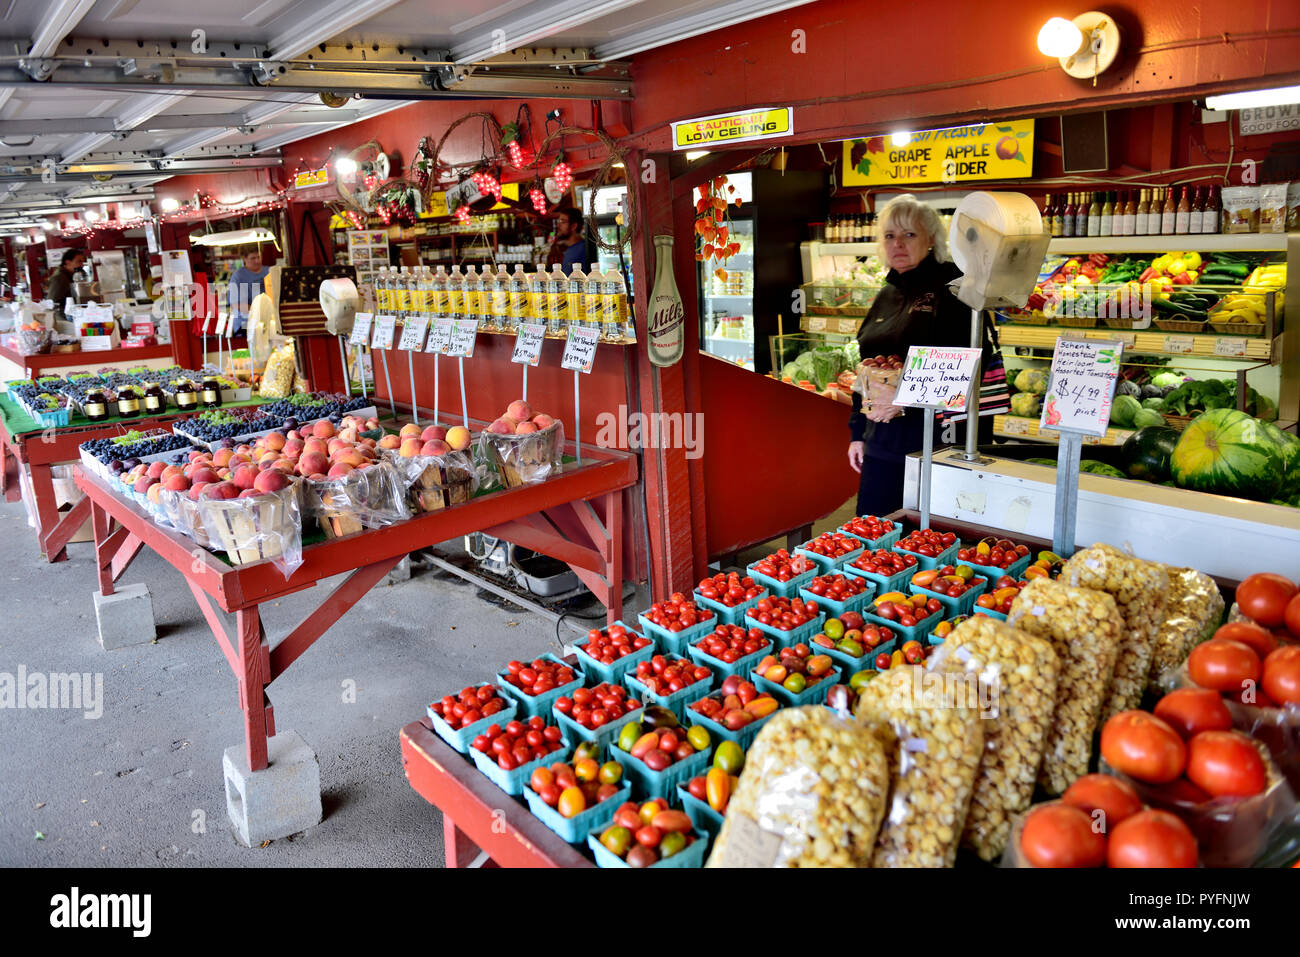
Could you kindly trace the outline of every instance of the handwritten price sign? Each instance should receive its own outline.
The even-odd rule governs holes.
[[[545,335],[545,325],[538,323],[522,323],[519,327],[512,356],[512,362],[528,365],[534,367],[538,366]]]
[[[562,360],[562,369],[591,373],[598,342],[599,336],[598,330],[587,328],[570,328]]]
[[[478,327],[478,320],[468,319],[454,319],[452,323],[451,337],[447,355],[470,359],[473,355]]]
[[[355,316],[349,341],[349,345],[366,345],[369,341],[373,317],[371,313],[358,312]]]
[[[421,351],[423,347],[427,330],[429,325],[429,319],[425,317],[414,317],[408,316],[404,324],[402,334],[400,338],[398,348],[405,351]]]
[[[453,323],[453,319],[437,319],[432,322],[424,352],[446,355],[450,346]]]
[[[1040,425],[1040,428],[1077,432],[1087,435],[1104,436],[1108,427],[1123,347],[1122,342],[1088,341],[1057,339]]]
[[[392,349],[395,333],[396,317],[392,315],[379,315],[376,319],[372,349],[385,350]]]
[[[975,368],[981,353],[981,349],[913,346],[909,350],[898,386],[894,404],[900,406],[943,409],[947,411],[960,412],[965,411]]]

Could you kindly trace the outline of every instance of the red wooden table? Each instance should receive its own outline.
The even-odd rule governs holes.
[[[637,482],[636,456],[619,450],[583,449],[583,465],[566,464],[562,474],[540,484],[481,495],[470,502],[418,516],[394,525],[304,547],[303,562],[287,580],[270,560],[233,567],[179,532],[156,524],[151,515],[110,489],[104,481],[78,466],[74,473],[91,509],[101,595],[112,595],[115,583],[142,547],[149,547],[182,574],[236,677],[245,723],[248,766],[253,772],[267,768],[267,738],[274,735],[274,715],[265,689],[408,553],[479,530],[567,562],[606,606],[609,624],[622,616],[622,491]],[[316,586],[320,580],[346,573],[351,574],[298,625],[273,645],[267,638],[260,614],[260,604]],[[235,615],[235,636],[230,638],[219,610]]]
[[[4,346],[0,346],[0,355],[26,370],[26,376],[33,379],[43,374],[43,370],[83,366],[126,365],[140,363],[147,359],[172,358],[172,348],[170,344],[121,348],[109,350],[90,350],[65,353],[23,354]]]
[[[432,731],[428,717],[403,727],[400,736],[403,764],[411,787],[442,812],[446,867],[471,867],[481,850],[493,864],[505,867],[590,867],[594,864],[543,824],[520,800],[507,795],[473,765],[469,758],[456,752]]]

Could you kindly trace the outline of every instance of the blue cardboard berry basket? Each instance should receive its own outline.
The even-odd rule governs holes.
[[[505,695],[518,705],[520,717],[544,716],[550,713],[556,700],[562,696],[570,694],[584,683],[585,673],[581,664],[571,665],[550,652],[539,657],[572,668],[577,676],[574,681],[554,689],[541,695],[528,695],[505,680],[506,669],[497,673],[497,684]]]
[[[899,647],[899,639],[891,639],[869,650],[865,655],[856,658],[836,648],[830,648],[818,647],[817,652],[829,655],[837,664],[845,683],[858,671],[877,671],[874,664],[875,658],[882,653],[892,654],[895,649]]]
[[[639,662],[648,660],[655,654],[656,650],[654,643],[616,660],[611,664],[605,664],[597,660],[587,653],[586,648],[589,640],[575,646],[576,652],[584,677],[617,685],[624,675],[634,670]],[[640,633],[619,619],[615,624],[623,626],[631,634],[637,637],[645,637]]]
[[[542,757],[529,762],[509,771],[500,768],[494,755],[481,752],[471,748],[469,753],[477,768],[507,794],[511,796],[518,796],[522,794],[533,770],[540,766],[546,766],[558,762],[567,763],[572,753],[572,743],[566,739],[561,739],[560,748]]]
[[[746,567],[746,572],[757,583],[766,587],[771,594],[789,598],[797,594],[799,588],[821,573],[820,567],[814,563],[814,567],[784,582],[755,571],[754,566],[757,562]]]
[[[890,549],[901,554],[912,555],[918,559],[918,565],[916,570],[932,570],[950,564],[956,564],[956,554],[962,546],[962,541],[959,539],[934,557],[925,556],[901,547],[897,543]]]
[[[708,667],[713,673],[718,682],[734,674],[741,675],[747,674],[764,655],[775,653],[778,648],[776,641],[769,638],[769,644],[758,651],[751,654],[742,656],[732,663],[723,662],[695,645],[688,646],[687,653],[693,662]],[[690,700],[698,700],[702,695]]]
[[[796,548],[794,553],[815,562],[820,570],[819,574],[825,574],[840,568],[844,565],[853,561],[863,553],[864,548],[860,547],[856,550],[836,558],[832,558],[807,550],[802,546]],[[848,536],[857,542],[862,540],[854,536]],[[805,544],[811,544],[811,541]]]
[[[974,606],[971,612],[972,616],[981,614],[1002,622],[1008,621],[1008,614],[992,609]]]
[[[685,784],[679,784],[677,791],[678,796],[684,810],[698,829],[704,831],[711,839],[716,838],[723,824],[724,814],[712,808],[706,801],[702,801],[692,795]]]
[[[696,828],[694,834],[695,840],[690,845],[671,857],[657,861],[651,868],[699,868],[703,866],[704,857],[710,842],[708,835]],[[587,843],[593,854],[598,868],[626,868],[630,865],[612,853],[600,843],[598,834],[592,832],[587,835]]]
[[[918,639],[932,631],[935,626],[944,620],[942,610],[933,613],[925,618],[917,620],[915,625],[906,627],[896,622],[868,613],[864,613],[864,618],[871,623],[887,627],[893,632],[901,636],[902,640]]]
[[[1021,579],[1034,557],[1030,554],[1026,554],[1004,569],[996,566],[983,565],[972,561],[960,562],[973,568],[977,574],[987,578],[990,584],[1005,576]]]
[[[769,625],[763,624],[752,618],[746,618],[745,626],[759,629],[772,638],[774,645],[777,649],[788,648],[797,643],[810,641],[812,637],[820,633],[826,620],[827,615],[823,611],[815,618],[796,628],[788,630],[782,630]],[[742,663],[747,659],[741,658]]]
[[[752,745],[763,725],[785,705],[777,698],[778,709],[767,716],[757,719],[737,730],[732,730],[694,710],[688,710],[687,720],[694,724],[702,725],[716,739],[728,740],[737,743],[745,752]],[[688,775],[686,780],[695,775]]]
[[[863,570],[852,566],[847,565],[839,570],[845,574],[865,579],[876,587],[872,597],[885,594],[891,591],[902,591],[906,588],[912,574],[920,570],[919,565],[908,568],[891,576],[886,576]]]
[[[620,749],[615,742],[609,749],[609,757],[623,766],[625,779],[631,783],[639,798],[646,799],[671,795],[677,786],[707,769],[712,747],[699,752],[684,760],[676,761],[663,771],[653,771],[640,759]],[[683,728],[679,731],[684,740],[687,729]]]
[[[462,754],[467,754],[474,738],[485,731],[494,724],[505,725],[516,718],[517,705],[510,703],[506,698],[507,706],[494,714],[483,718],[462,729],[454,729],[429,706],[426,710],[436,734],[457,751]],[[483,682],[474,687],[482,687],[491,683]]]
[[[555,722],[564,732],[566,738],[575,741],[579,740],[593,742],[603,748],[616,738],[626,724],[639,720],[645,710],[643,706],[633,710],[595,729],[588,729],[570,717],[552,707],[552,716]]]
[[[828,616],[837,618],[849,611],[862,611],[876,594],[876,584],[859,575],[849,576],[845,577],[853,577],[867,582],[867,589],[843,602],[813,594],[805,587],[801,587],[799,591],[800,597],[807,601],[814,601]],[[840,568],[837,572],[844,572]]]
[[[832,686],[839,682],[841,672],[839,668],[834,667],[817,683],[809,686],[797,694],[786,689],[783,685],[760,676],[755,672],[751,673],[750,678],[760,692],[766,691],[787,707],[794,707],[824,703]]]
[[[39,410],[33,407],[29,411],[30,416],[43,428],[59,427],[68,426],[70,417],[70,408],[66,407],[53,410]]]
[[[667,695],[660,695],[649,691],[633,673],[624,676],[624,684],[635,697],[648,705],[655,705],[666,708],[674,713],[680,721],[684,719],[686,707],[692,702],[707,695],[714,682],[713,676],[693,683]]]
[[[717,613],[713,611],[713,617],[677,632],[667,629],[648,620],[644,613],[637,613],[642,634],[654,640],[658,650],[680,656],[685,656],[685,649],[692,642],[701,636],[712,632],[718,625],[723,623]]]
[[[754,606],[763,598],[767,596],[766,589],[755,597],[735,606],[728,606],[715,600],[706,598],[696,589],[693,593],[693,599],[698,605],[714,612],[718,617],[720,624],[739,624],[743,618],[745,611]],[[761,584],[755,579],[755,583]]]
[[[571,818],[565,818],[554,808],[550,807],[540,796],[529,787],[525,787],[523,794],[532,813],[561,838],[571,844],[582,844],[590,833],[604,828],[613,818],[619,806],[630,799],[632,789],[630,784],[625,784],[617,793]]]
[[[874,540],[866,539],[862,536],[849,531],[843,526],[837,528],[836,532],[862,541],[866,550],[874,551],[880,549],[888,549],[902,537],[904,525],[900,522],[894,522],[892,531]]]
[[[930,598],[936,598],[943,606],[945,611],[949,617],[965,614],[970,614],[975,605],[975,600],[985,591],[990,581],[984,577],[977,576],[972,579],[972,585],[961,595],[956,598],[941,594],[924,587],[916,585],[908,585],[912,594],[923,594]]]

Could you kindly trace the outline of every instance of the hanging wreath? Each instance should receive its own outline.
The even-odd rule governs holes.
[[[593,176],[588,194],[588,208],[584,211],[591,223],[595,221],[595,201],[598,190],[609,183],[615,163],[625,163],[626,151],[601,130],[569,127],[561,127],[548,134],[538,150],[538,157],[545,155],[547,148],[555,139],[567,136],[579,136],[597,140],[606,148],[608,154]],[[626,207],[624,217],[624,230],[621,241],[611,244],[601,238],[598,231],[593,231],[593,241],[600,249],[613,254],[630,244],[633,235],[639,231],[639,208],[636,204],[634,190],[629,188],[626,193]],[[557,180],[566,174],[570,179],[573,173],[560,150],[553,171]]]

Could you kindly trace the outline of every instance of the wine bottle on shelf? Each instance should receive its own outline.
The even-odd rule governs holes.
[[[1055,234],[1052,231],[1052,216],[1053,212],[1052,195],[1049,193],[1045,195],[1043,207],[1041,211],[1041,216],[1044,230],[1050,236]]]
[[[1098,192],[1095,191],[1090,194],[1090,198],[1088,210],[1088,230],[1087,235],[1091,237],[1096,237],[1100,235],[1102,208]]]
[[[1121,235],[1128,236],[1133,236],[1136,232],[1136,223],[1137,203],[1133,190],[1126,190],[1126,200],[1122,217],[1122,224]]]
[[[1175,213],[1175,234],[1184,235],[1190,233],[1190,225],[1191,205],[1189,195],[1191,187],[1183,186]]]
[[[1108,237],[1114,235],[1114,192],[1107,192],[1103,194],[1104,200],[1101,207],[1100,218],[1099,236]]]
[[[1066,193],[1067,201],[1064,209],[1063,218],[1063,237],[1070,238],[1076,236],[1077,209],[1076,194],[1072,193]]]
[[[1207,199],[1202,224],[1202,232],[1208,234],[1216,234],[1222,232],[1221,209],[1219,186],[1215,185],[1210,187],[1207,192]]]
[[[1197,188],[1193,198],[1189,219],[1189,234],[1199,234],[1203,232],[1204,197],[1205,187],[1201,186]]]
[[[1173,235],[1175,230],[1176,212],[1176,205],[1171,188],[1164,188],[1163,195],[1164,202],[1161,209],[1161,220],[1160,235]]]

